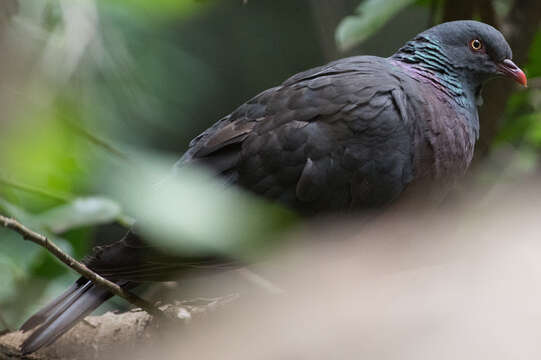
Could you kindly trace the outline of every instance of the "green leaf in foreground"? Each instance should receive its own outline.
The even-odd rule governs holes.
[[[198,169],[183,168],[172,174],[170,168],[171,163],[165,164],[163,159],[154,155],[140,162],[138,169],[107,171],[112,177],[110,183],[103,187],[122,199],[123,207],[136,216],[138,232],[148,241],[152,241],[173,251],[184,254],[195,253],[225,253],[235,257],[250,257],[265,253],[274,246],[272,240],[296,220],[292,213],[277,205],[273,205],[235,188],[225,185],[212,175]],[[155,179],[163,179],[157,185]]]
[[[415,2],[415,0],[395,0],[391,1],[385,0],[365,0],[356,8],[356,15],[348,16],[341,21],[336,30],[335,36],[337,44],[340,50],[345,51],[362,42],[372,35],[384,25],[391,18],[401,10],[407,6]]]
[[[121,211],[120,206],[115,202],[109,199],[101,197],[88,197],[84,198],[78,198],[71,202],[54,208],[46,212],[39,215],[38,219],[46,228],[55,233],[61,233],[71,229],[86,226],[98,225],[111,222],[119,216]]]

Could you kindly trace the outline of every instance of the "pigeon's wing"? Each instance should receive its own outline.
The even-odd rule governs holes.
[[[197,164],[209,167],[229,181],[257,194],[276,200],[304,213],[312,213],[378,206],[394,200],[414,177],[413,122],[409,119],[403,86],[406,78],[385,59],[364,56],[344,59],[294,76],[279,86],[263,92],[238,108],[192,141],[188,150],[177,165]]]

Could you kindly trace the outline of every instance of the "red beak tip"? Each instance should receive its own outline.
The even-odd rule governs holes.
[[[510,77],[512,77],[521,85],[526,88],[528,87],[528,82],[527,77],[523,71],[519,68],[517,68],[516,72]]]
[[[511,78],[523,86],[527,88],[527,78],[523,70],[518,67],[514,62],[509,59],[505,59],[499,66],[501,73],[506,76]]]

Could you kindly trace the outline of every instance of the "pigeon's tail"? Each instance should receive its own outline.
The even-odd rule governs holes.
[[[57,338],[73,327],[76,323],[90,313],[113,295],[108,290],[97,286],[85,278],[81,278],[65,292],[29,319],[20,328],[24,332],[38,327],[21,345],[21,350],[23,354],[31,353],[54,342]]]

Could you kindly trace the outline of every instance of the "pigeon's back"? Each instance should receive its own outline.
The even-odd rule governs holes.
[[[360,56],[343,59],[293,76],[281,85],[259,94],[195,139],[178,165],[195,164],[205,165],[217,172],[229,182],[308,214],[380,207],[395,200],[409,184],[417,179],[437,181],[442,178],[448,181],[456,174],[463,174],[470,160],[473,148],[463,113],[458,113],[446,98],[441,96],[431,84],[420,80],[392,60],[370,56]]]

